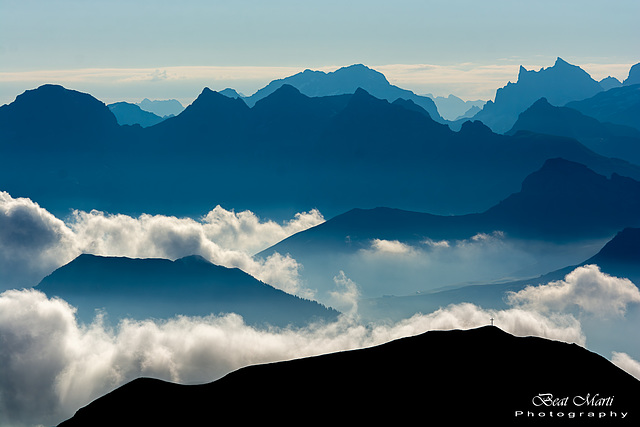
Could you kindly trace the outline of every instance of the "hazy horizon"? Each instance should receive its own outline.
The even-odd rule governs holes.
[[[360,62],[385,74],[391,83],[420,94],[455,95],[465,100],[492,99],[497,89],[517,79],[519,65],[535,70],[553,65],[557,56],[579,66],[598,81],[610,75],[623,81],[632,65],[640,61],[636,44],[640,34],[635,17],[640,16],[640,3],[630,0],[616,1],[614,7],[594,0],[555,2],[543,0],[532,4],[494,0],[479,3],[466,0],[444,2],[407,1],[391,4],[379,1],[304,3],[282,0],[266,5],[256,0],[248,0],[241,4],[191,0],[179,3],[142,1],[81,2],[66,0],[52,2],[0,0],[0,105],[12,102],[18,94],[49,82],[92,94],[105,103],[151,99],[176,99],[187,105],[206,87],[217,91],[230,87],[249,96],[275,78],[283,78],[306,69],[329,71]]]

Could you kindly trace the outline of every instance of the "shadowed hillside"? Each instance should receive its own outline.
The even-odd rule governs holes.
[[[51,297],[60,297],[78,308],[78,316],[87,323],[91,321],[97,308],[107,310],[107,320],[117,321],[122,318],[142,319],[151,318],[169,318],[177,315],[198,316],[217,315],[223,313],[238,313],[251,325],[301,326],[315,320],[336,320],[338,313],[319,304],[293,296],[257,280],[240,270],[215,265],[198,256],[191,256],[172,261],[164,259],[136,259],[121,257],[103,257],[85,254],[80,256],[43,279],[36,287]]]
[[[198,385],[180,385],[144,378],[135,380],[79,410],[73,418],[60,424],[60,427],[123,425],[195,425],[211,420],[213,410],[216,417],[231,417],[241,425],[273,419],[282,425],[298,425],[320,416],[329,423],[338,420],[343,423],[406,425],[419,419],[426,424],[436,420],[454,425],[466,425],[480,421],[501,425],[553,424],[557,421],[566,422],[569,416],[580,417],[580,424],[615,425],[631,425],[638,420],[636,401],[640,395],[640,382],[599,356],[576,345],[530,337],[515,337],[495,327],[488,326],[470,330],[433,331],[370,348],[289,361],[242,368],[213,383]],[[539,395],[548,393],[557,398],[567,398],[567,405],[560,407],[539,407]],[[596,394],[610,403],[605,407],[579,405],[589,393],[592,398]],[[603,419],[597,417],[600,411],[606,411]]]

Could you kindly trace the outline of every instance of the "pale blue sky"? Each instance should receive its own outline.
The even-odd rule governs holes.
[[[329,70],[359,62],[384,71],[391,82],[420,93],[455,94],[467,99],[492,97],[497,88],[516,78],[519,64],[532,68],[552,66],[557,56],[582,67],[599,79],[610,74],[623,79],[631,64],[640,62],[640,2],[636,0],[541,0],[531,1],[509,0],[406,0],[386,1],[372,0],[307,2],[287,0],[258,1],[254,0],[219,1],[203,0],[0,0],[0,103],[11,102],[21,91],[46,83],[57,83],[93,94],[106,102],[152,98],[177,98],[188,102],[206,85],[217,91],[231,86],[249,95],[273,79],[307,68]]]

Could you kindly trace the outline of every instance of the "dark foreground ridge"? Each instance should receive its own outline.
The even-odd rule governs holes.
[[[479,421],[492,422],[496,425],[585,425],[636,425],[640,417],[637,400],[640,396],[640,382],[602,357],[577,345],[533,337],[515,337],[492,325],[470,330],[432,331],[369,348],[243,368],[211,383],[199,385],[181,385],[148,378],[137,379],[100,398],[77,412],[73,418],[61,423],[60,427],[89,426],[124,426],[143,425],[166,426],[205,425],[214,423],[216,419],[232,419],[241,426],[273,420],[281,425],[306,425],[310,421],[346,424],[352,422],[397,425],[438,422],[456,426]]]

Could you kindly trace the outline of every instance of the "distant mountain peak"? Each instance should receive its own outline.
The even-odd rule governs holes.
[[[604,90],[602,86],[580,67],[573,65],[558,57],[554,65],[537,71],[533,70],[526,70],[524,66],[520,66],[517,82],[508,84],[496,91],[495,99],[493,103],[488,102],[483,109],[474,116],[489,126],[494,132],[503,133],[511,129],[521,113],[542,97],[546,97],[549,103],[556,106],[564,105],[572,101],[589,98]]]
[[[638,64],[633,65],[630,69],[628,77],[623,81],[623,85],[626,86],[640,84],[640,63],[636,63]]]
[[[637,264],[640,260],[640,228],[627,227],[621,231],[601,249],[594,259],[599,261],[632,262]]]
[[[191,112],[195,109],[205,109],[213,107],[220,108],[223,106],[237,106],[242,104],[246,105],[242,99],[236,98],[231,98],[213,90],[207,87],[205,87],[197,98],[184,110]]]
[[[193,254],[195,255],[189,255],[178,259],[174,262],[191,263],[212,264],[212,263],[201,255]]]
[[[462,124],[460,132],[478,134],[488,134],[492,133],[491,129],[482,122],[478,120],[468,120]]]
[[[295,87],[304,95],[310,97],[321,97],[338,95],[353,94],[360,88],[365,89],[368,93],[377,98],[386,100],[390,103],[399,98],[411,100],[428,112],[432,119],[441,123],[445,122],[439,114],[435,103],[431,98],[418,95],[408,90],[392,85],[383,74],[362,64],[354,64],[330,72],[306,70],[285,78],[275,80],[246,99],[249,106],[253,106],[260,100],[267,97],[284,84],[289,84]]]

